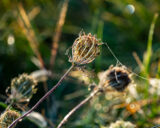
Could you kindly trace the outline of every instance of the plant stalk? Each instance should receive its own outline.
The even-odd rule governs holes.
[[[74,64],[72,64],[72,65],[67,71],[61,78],[58,82],[53,88],[52,86],[52,89],[47,92],[33,107],[27,112],[25,114],[18,118],[14,121],[12,123],[8,128],[12,128],[17,122],[21,120],[29,114],[35,109],[38,107],[41,102],[42,102],[55,90],[61,83],[68,74],[74,67]]]
[[[91,92],[89,96],[87,97],[76,106],[67,114],[59,124],[57,128],[61,128],[63,124],[64,125],[66,123],[71,116],[73,114],[80,108],[89,101],[99,92],[101,91],[99,90],[101,89],[97,88],[92,92]]]

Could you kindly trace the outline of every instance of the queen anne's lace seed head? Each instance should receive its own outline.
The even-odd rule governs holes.
[[[19,117],[20,117],[20,114],[18,112],[11,110],[6,110],[0,117],[0,128],[8,128],[9,125],[15,120]]]
[[[108,87],[108,85],[112,87],[118,91],[122,91],[131,83],[131,79],[128,71],[123,67],[116,67],[118,66],[114,67],[112,65],[109,69],[99,75],[100,81],[100,85],[103,89],[103,86],[105,89],[107,85]]]
[[[96,57],[97,56],[100,54],[100,46],[101,44],[99,40],[94,36],[89,33],[87,36],[84,32],[83,34],[80,34],[78,38],[75,41],[72,46],[72,58],[71,62],[72,62],[78,65],[86,64],[92,62]]]
[[[18,77],[12,79],[11,86],[11,94],[9,94],[9,100],[15,103],[15,104],[18,103],[25,102],[23,103],[28,102],[29,102],[33,94],[36,93],[37,89],[36,88],[37,83],[33,77],[32,79],[32,76],[25,74],[23,74]]]

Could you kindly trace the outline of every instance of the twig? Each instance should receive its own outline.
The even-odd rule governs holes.
[[[133,52],[133,56],[135,59],[141,70],[141,72],[144,68],[144,66],[141,61],[139,57],[136,52]]]
[[[64,24],[67,11],[68,7],[68,1],[70,0],[65,0],[64,2],[61,10],[59,19],[57,23],[55,33],[53,37],[52,49],[51,52],[50,65],[50,69],[53,67],[57,52],[59,39],[60,39],[62,28]]]
[[[29,12],[28,16],[30,20],[34,19],[40,12],[40,7],[35,7]]]
[[[18,118],[13,122],[12,123],[8,128],[12,128],[17,122],[21,120],[29,114],[35,109],[38,107],[41,102],[42,102],[55,90],[61,83],[68,74],[74,67],[74,64],[72,64],[72,65],[67,71],[61,78],[58,82],[53,88],[52,86],[52,89],[47,92],[33,107],[27,112],[22,116]]]
[[[89,101],[99,92],[101,91],[99,90],[101,89],[97,88],[91,93],[89,93],[91,94],[87,97],[76,106],[67,114],[59,124],[57,128],[61,128],[63,124],[64,125],[65,124],[72,114],[74,114],[74,112],[75,112],[85,104]]]

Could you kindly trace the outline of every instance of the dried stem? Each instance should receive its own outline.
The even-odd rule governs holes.
[[[67,11],[68,7],[68,1],[70,0],[65,0],[64,2],[61,10],[59,19],[57,23],[55,33],[53,37],[52,49],[51,53],[50,64],[50,68],[52,68],[53,67],[57,52],[59,39],[60,39],[62,28],[64,24]]]
[[[72,65],[67,71],[61,78],[56,85],[43,96],[31,109],[22,116],[18,118],[13,122],[12,123],[8,128],[12,128],[17,122],[21,120],[29,114],[35,109],[38,107],[41,102],[42,102],[55,90],[61,83],[68,74],[74,67],[74,64],[72,64]]]
[[[37,39],[35,35],[35,33],[32,27],[28,16],[22,5],[23,4],[18,4],[18,9],[20,16],[18,19],[18,22],[22,28],[23,31],[29,42],[30,46],[37,57],[40,63],[40,68],[44,68],[44,62],[40,53],[38,49],[38,43]]]
[[[91,92],[89,96],[87,97],[76,106],[67,114],[59,124],[57,128],[61,128],[63,124],[64,125],[66,123],[71,116],[73,114],[80,108],[89,101],[95,96],[96,96],[97,93],[101,91],[99,90],[101,89],[97,88],[92,92]]]
[[[27,38],[27,39],[29,42],[29,44],[34,53],[37,57],[40,63],[39,65],[40,69],[44,69],[45,67],[44,61],[39,51],[38,46],[38,41],[36,37],[35,33],[30,22],[29,16],[27,14],[21,3],[19,4],[18,5],[18,9],[20,16],[18,19],[18,22],[21,27],[23,31],[23,32]],[[43,82],[43,86],[46,93],[48,91],[48,87],[46,82]]]
[[[144,66],[141,61],[139,57],[136,52],[133,52],[133,56],[140,68],[142,71],[144,68]]]

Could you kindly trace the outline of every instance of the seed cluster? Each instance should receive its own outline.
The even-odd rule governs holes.
[[[131,81],[131,79],[130,79],[128,71],[126,70],[122,67],[114,67],[110,69],[109,69],[107,74],[106,75],[108,82],[108,84],[118,91],[122,91],[128,86]]]
[[[20,75],[20,76],[13,79],[12,78],[11,87],[11,93],[9,98],[15,102],[28,102],[32,96],[36,91],[35,85],[36,87],[37,83],[31,76],[26,74],[24,74]]]
[[[0,117],[0,128],[8,128],[9,125],[15,120],[19,117],[20,117],[20,114],[18,112],[11,110],[6,110]]]
[[[102,88],[106,88],[107,85],[108,87],[108,85],[112,87],[118,91],[122,91],[131,83],[131,79],[129,75],[129,73],[124,67],[120,67],[114,66],[116,67],[111,66],[110,68],[101,74],[99,76],[100,80],[100,84]]]
[[[84,32],[81,36],[81,33],[78,38],[75,41],[72,46],[72,59],[71,61],[76,64],[79,65],[86,64],[92,62],[95,58],[97,56],[100,54],[100,46],[101,44],[99,40],[97,39],[95,39],[97,38],[89,33],[87,36]]]

